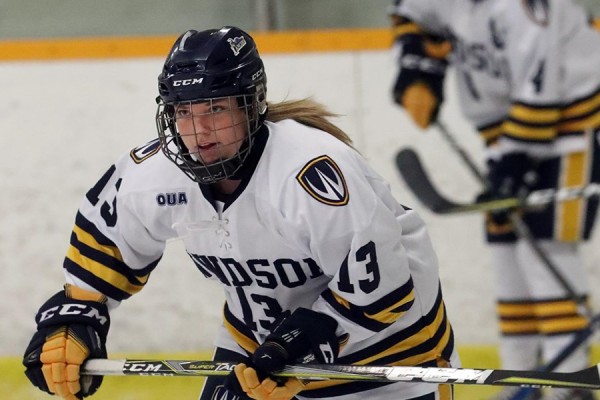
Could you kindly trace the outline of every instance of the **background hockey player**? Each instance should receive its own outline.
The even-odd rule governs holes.
[[[287,363],[315,360],[322,363],[458,366],[452,330],[443,303],[436,257],[421,217],[392,198],[388,186],[352,147],[348,136],[326,119],[333,115],[316,103],[306,100],[269,104],[266,98],[266,73],[252,37],[235,26],[202,31],[188,30],[176,40],[159,76],[158,137],[122,156],[87,193],[78,211],[64,267],[67,285],[43,304],[36,316],[37,329],[23,357],[27,376],[38,388],[70,400],[91,395],[100,387],[101,377],[80,377],[80,365],[88,358],[107,357],[106,342],[112,308],[142,289],[161,258],[167,240],[179,238],[201,274],[222,284],[227,298],[213,359],[240,362],[231,376],[207,378],[200,400],[250,398],[262,400],[300,398],[451,399],[451,387],[413,383],[322,382],[305,384],[294,378],[281,383],[268,377]]]
[[[398,53],[399,73],[393,89],[394,98],[421,128],[426,128],[436,120],[443,97],[444,78],[449,61],[454,66],[461,105],[465,115],[476,127],[484,141],[491,192],[486,196],[511,197],[524,194],[533,189],[576,187],[600,181],[600,34],[595,28],[591,17],[579,4],[569,0],[541,0],[519,1],[489,0],[406,0],[394,2],[390,12],[396,32],[395,49]],[[522,217],[543,250],[574,289],[577,298],[571,297],[526,242],[518,239],[506,212],[487,215],[486,232],[493,259],[498,316],[501,335],[500,348],[502,367],[510,369],[535,369],[540,350],[543,362],[548,362],[568,343],[573,335],[588,325],[584,306],[588,290],[578,243],[590,237],[597,211],[597,200],[577,199],[550,206],[541,211],[523,213]],[[587,349],[584,344],[558,368],[565,371],[581,369],[589,363]],[[568,399],[592,398],[591,393],[557,390],[551,396]]]

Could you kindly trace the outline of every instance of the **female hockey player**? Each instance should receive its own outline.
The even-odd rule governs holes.
[[[85,196],[78,213],[64,265],[67,285],[41,307],[36,317],[37,329],[23,357],[27,376],[38,388],[70,400],[91,395],[98,389],[102,379],[79,375],[81,365],[88,358],[106,357],[105,343],[110,321],[110,310],[143,288],[151,271],[158,265],[168,239],[180,238],[194,263],[205,277],[221,282],[225,292],[224,318],[213,359],[240,362],[231,376],[207,378],[200,400],[250,398],[263,400],[296,398],[451,399],[451,387],[419,383],[382,384],[325,382],[305,384],[294,378],[278,383],[268,377],[285,363],[297,363],[311,358],[323,363],[437,366],[457,366],[453,335],[442,298],[436,257],[421,217],[393,199],[387,185],[352,147],[348,136],[325,118],[333,115],[317,104],[307,100],[271,104],[266,101],[266,73],[252,37],[234,26],[220,29],[184,32],[175,42],[158,79],[159,101],[156,119],[159,138],[132,150],[111,166]]]
[[[393,90],[395,101],[404,107],[419,126],[424,128],[436,119],[442,99],[445,70],[449,60],[455,69],[460,102],[466,116],[476,127],[485,142],[491,192],[487,196],[510,197],[525,195],[529,190],[578,187],[600,180],[600,35],[583,7],[571,0],[541,0],[519,1],[487,0],[404,0],[395,2],[391,14],[397,35],[396,44],[400,71]],[[489,214],[486,223],[488,241],[493,263],[500,332],[500,351],[503,368],[531,370],[537,367],[539,352],[543,363],[548,363],[588,324],[585,303],[589,291],[578,244],[590,237],[597,212],[597,199],[573,199],[538,210],[523,212],[522,218],[542,250],[570,286],[562,284],[526,241],[516,236],[506,212]],[[583,369],[589,363],[585,343],[558,367],[563,371]],[[550,396],[557,399],[592,399],[591,392],[556,390]]]

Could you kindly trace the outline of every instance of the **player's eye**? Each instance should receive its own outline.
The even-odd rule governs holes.
[[[175,114],[177,118],[189,118],[191,115],[191,110],[187,108],[178,108]]]
[[[222,105],[220,105],[216,104],[218,105],[213,105],[210,110],[213,113],[217,113],[225,111],[229,110],[228,109]]]

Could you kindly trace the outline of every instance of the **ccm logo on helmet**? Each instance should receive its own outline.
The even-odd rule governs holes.
[[[252,80],[253,81],[257,79],[262,76],[264,72],[263,68],[257,71],[257,72],[253,74],[251,78]]]
[[[173,86],[187,86],[191,85],[200,84],[203,80],[203,78],[194,78],[194,79],[174,80],[173,82]]]

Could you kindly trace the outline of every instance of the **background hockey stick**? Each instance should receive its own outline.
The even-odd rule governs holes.
[[[487,179],[484,175],[480,170],[474,161],[469,155],[466,151],[458,142],[452,133],[448,130],[443,122],[438,120],[435,125],[451,148],[455,151],[471,172],[487,189],[488,185]]]
[[[552,371],[557,367],[592,335],[600,321],[600,316],[591,317],[592,312],[584,297],[578,295],[572,286],[566,279],[539,245],[531,233],[528,227],[516,213],[510,212],[509,217],[518,236],[524,239],[573,300],[584,305],[591,319],[587,328],[574,336],[570,343],[566,346],[548,363],[540,367],[539,371]],[[408,185],[422,202],[435,212],[441,208],[457,208],[461,206],[445,198],[435,189],[417,155],[413,150],[399,152],[396,160],[397,166]],[[481,182],[485,189],[489,189],[489,184],[486,178],[466,151],[460,145],[444,124],[438,121],[437,125],[438,129],[450,146],[458,155],[474,176]],[[533,389],[523,388],[512,396],[512,400],[523,400]],[[597,195],[598,191],[590,190],[593,186],[583,191],[576,191],[567,196],[563,193],[564,198],[572,196],[578,197],[580,194]],[[549,196],[545,195],[538,198],[547,198],[549,202],[561,196]],[[518,198],[515,206],[522,206]],[[410,176],[412,171],[414,172],[414,176]]]
[[[600,184],[592,183],[582,187],[554,189],[544,189],[531,192],[523,199],[515,197],[469,203],[454,201],[443,195],[436,189],[424,168],[417,153],[413,149],[405,148],[397,153],[395,161],[398,170],[409,187],[426,207],[437,214],[456,214],[499,210],[516,207],[525,209],[542,207],[553,201],[564,201],[573,199],[600,196]]]
[[[518,206],[522,204],[520,199],[515,198],[489,201],[480,203],[464,204],[449,200],[436,189],[424,168],[416,152],[406,147],[398,153],[396,159],[397,168],[411,190],[419,200],[429,209],[435,213],[442,214],[450,214],[466,212],[479,212]],[[576,335],[571,342],[552,360],[539,370],[549,371],[555,368],[590,337],[600,324],[596,315],[590,322],[590,327]],[[575,189],[569,194],[557,194],[557,190],[547,191],[543,193],[531,192],[528,198],[540,199],[544,201],[531,201],[538,206],[549,202],[555,199],[561,199],[592,196],[600,194],[600,185],[582,189]],[[524,389],[516,394],[513,400],[523,399],[528,390]],[[573,288],[569,292],[573,298]],[[570,284],[565,286],[571,288]]]
[[[551,189],[532,192],[524,199],[514,198],[503,199],[472,203],[471,205],[461,205],[442,196],[434,186],[424,168],[415,150],[405,148],[398,153],[396,159],[396,166],[409,187],[423,204],[435,213],[446,214],[454,213],[458,211],[486,211],[518,207],[525,208],[529,205],[538,205],[542,204],[536,199],[544,199],[543,205],[558,198],[558,196],[547,196],[549,190],[557,194],[562,192],[561,198],[570,197],[564,195],[564,191],[573,189]],[[565,290],[570,298],[585,306],[589,317],[592,313],[585,302],[585,298],[578,295],[572,286],[537,243],[526,224],[514,213],[510,213],[509,218],[515,228],[516,234],[527,242],[530,247],[544,264]],[[454,137],[442,123],[438,121],[437,125],[442,135],[457,153],[473,174],[482,184],[486,190],[489,186],[487,180],[479,170],[475,163],[458,143]],[[594,191],[588,189],[593,186],[587,185],[585,191],[578,189],[571,194],[571,198],[584,193],[591,195]],[[596,185],[599,193],[600,195],[600,185]]]
[[[521,218],[515,211],[508,211],[508,217],[514,228],[516,235],[525,241],[530,248],[542,262],[553,276],[557,279],[568,295],[572,299],[577,303],[581,304],[585,307],[588,317],[592,315],[584,296],[579,296],[574,288],[540,246],[528,227]],[[489,191],[490,187],[489,181],[486,177],[479,169],[474,161],[458,142],[454,136],[441,121],[437,121],[436,126],[450,146],[458,155],[474,176],[480,181],[483,186],[484,190]]]
[[[600,389],[600,364],[579,371],[568,373],[490,369],[441,368],[431,367],[334,365],[306,364],[304,365],[288,365],[275,376],[294,377],[309,381],[340,380],[382,382],[415,382],[506,386],[572,388],[596,390]],[[151,376],[226,376],[234,369],[236,363],[195,360],[123,360],[91,359],[84,364],[82,373],[88,375],[128,375]]]
[[[577,333],[570,343],[561,350],[553,360],[538,369],[540,371],[551,371],[558,367],[564,360],[584,343],[588,340],[600,325],[600,315],[596,315],[591,318],[588,327]],[[529,387],[523,387],[513,394],[510,400],[526,400],[533,389]]]
[[[398,153],[396,162],[399,170],[408,185],[421,201],[433,211],[440,213],[444,210],[461,208],[457,204],[444,198],[434,187],[416,153],[410,149],[404,149]],[[529,228],[515,212],[510,212],[509,217],[517,235],[524,240],[566,291],[569,297],[578,303],[583,304],[589,316],[593,315],[583,296],[578,295],[573,287],[539,245],[531,233]],[[436,125],[444,138],[472,173],[482,184],[486,191],[489,187],[489,182],[473,160],[442,122],[438,121]],[[504,206],[508,206],[510,200],[514,200],[515,205],[507,208],[519,207],[527,209],[527,205],[536,204],[536,199],[545,198],[549,202],[558,199],[559,195],[552,198],[544,195],[545,190],[530,193],[524,200],[518,198],[493,200],[487,203],[502,202]],[[577,189],[569,196],[565,196],[564,191],[574,189],[551,189],[557,194],[563,192],[562,198],[566,200],[569,197],[588,194],[599,193],[590,189],[596,185],[599,190],[600,186],[591,183],[584,191]],[[481,205],[486,203],[475,203]]]

